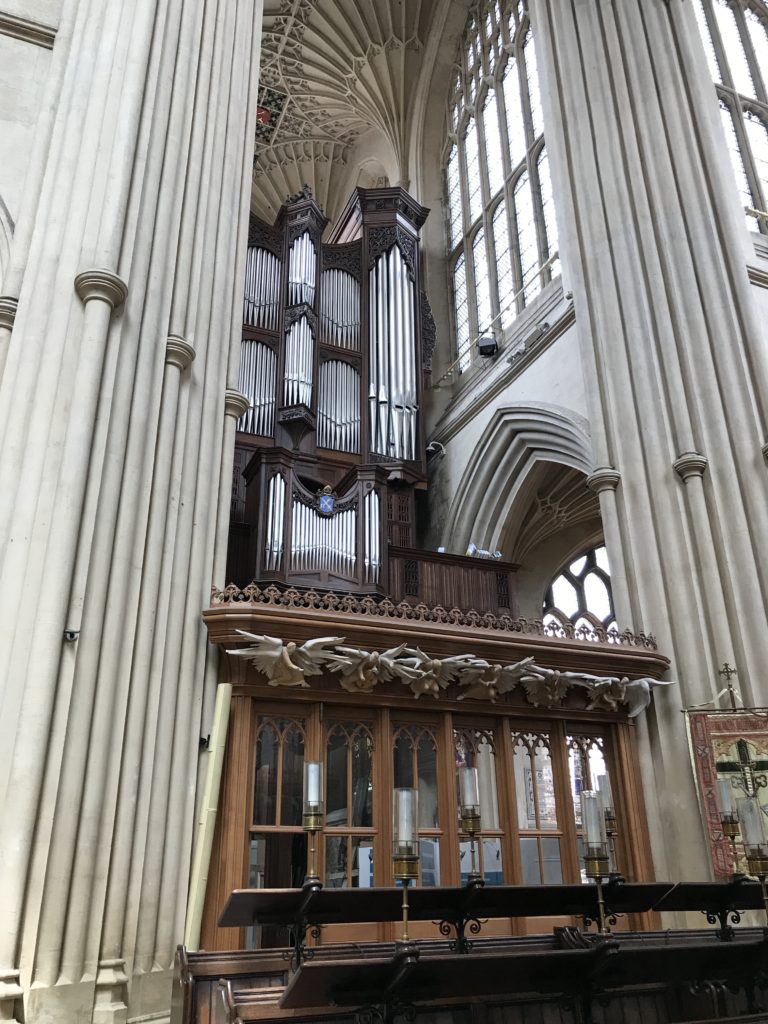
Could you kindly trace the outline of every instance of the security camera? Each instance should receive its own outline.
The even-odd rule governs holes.
[[[77,640],[79,636],[79,630],[65,629],[64,634],[65,640],[69,642],[73,642]]]
[[[426,446],[426,452],[433,455],[436,453],[441,460],[446,455],[446,448],[441,442],[433,441]]]
[[[498,345],[495,337],[491,334],[480,335],[477,341],[477,346],[478,354],[485,358],[493,357],[498,352]]]

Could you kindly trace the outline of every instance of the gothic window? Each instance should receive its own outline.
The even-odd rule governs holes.
[[[600,546],[585,553],[565,566],[555,577],[546,593],[543,612],[544,622],[560,625],[571,625],[577,629],[584,629],[591,633],[596,628],[600,630],[617,630],[611,589],[610,570],[605,546]]]
[[[557,242],[551,184],[544,146],[543,121],[538,85],[536,55],[526,5],[522,0],[485,0],[468,20],[459,50],[448,114],[448,141],[445,160],[449,256],[454,299],[457,367],[460,373],[471,367],[474,340],[482,334],[496,334],[497,339],[551,278],[556,266]]]
[[[745,209],[749,226],[768,234],[768,5],[762,0],[694,0],[694,8],[704,47],[709,70],[713,78],[720,104],[723,128],[741,203]]]
[[[373,826],[374,750],[370,724],[345,721],[331,723],[327,731],[326,756],[325,884],[327,888],[364,888],[373,885],[373,863],[375,832]]]

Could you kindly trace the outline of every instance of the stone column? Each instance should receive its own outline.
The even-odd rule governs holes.
[[[531,6],[543,93],[546,135],[555,188],[564,274],[573,293],[597,462],[621,473],[622,486],[600,492],[610,559],[621,566],[617,600],[630,612],[629,626],[656,635],[662,650],[673,657],[671,676],[680,684],[659,694],[640,729],[647,791],[656,793],[649,811],[657,873],[703,879],[710,871],[690,766],[682,708],[710,700],[719,687],[717,669],[733,656],[746,694],[759,682],[768,659],[767,601],[768,593],[768,479],[760,450],[766,438],[766,357],[746,272],[747,240],[718,119],[717,105],[690,4],[652,0],[537,0]]]
[[[242,283],[256,109],[260,0],[65,0],[47,97],[37,130],[34,159],[0,303],[0,331],[10,338],[0,384],[0,477],[12,482],[0,508],[0,580],[4,659],[0,672],[0,810],[16,827],[0,834],[3,913],[0,923],[0,1019],[13,1019],[23,999],[25,1020],[113,1022],[168,1010],[173,948],[182,937],[194,813],[198,741],[206,682],[206,639],[199,612],[208,601],[230,432],[224,410],[232,341],[242,322]]]

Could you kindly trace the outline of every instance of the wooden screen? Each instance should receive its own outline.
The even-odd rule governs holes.
[[[477,842],[477,858],[487,884],[549,884],[582,880],[580,800],[581,789],[598,787],[600,777],[609,778],[619,821],[613,847],[613,867],[633,881],[648,877],[647,843],[630,839],[643,833],[631,725],[626,722],[570,722],[564,717],[548,721],[529,719],[495,708],[480,716],[460,711],[374,707],[342,708],[307,700],[270,704],[244,695],[235,701],[229,748],[250,747],[250,758],[228,756],[207,904],[204,940],[207,948],[233,948],[231,935],[219,937],[214,923],[231,889],[243,887],[300,887],[306,871],[307,843],[301,828],[302,768],[304,758],[325,762],[326,810],[324,830],[317,845],[317,869],[325,886],[354,888],[394,884],[391,869],[391,793],[395,786],[419,789],[420,885],[462,885],[470,871],[470,842],[460,829],[457,772],[463,765],[478,768],[482,829]],[[288,937],[275,929],[248,929],[239,940],[248,949],[285,944]],[[360,926],[353,935],[341,927],[326,930],[323,941],[389,937],[385,927]],[[524,922],[501,924],[506,933],[527,928]],[[231,818],[239,816],[243,824],[240,833]],[[547,926],[531,921],[530,930]],[[245,857],[237,851],[245,841]]]

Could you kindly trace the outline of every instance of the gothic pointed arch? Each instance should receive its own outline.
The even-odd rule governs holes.
[[[483,437],[471,455],[450,510],[443,541],[448,550],[463,551],[471,541],[479,547],[492,550],[508,548],[513,541],[509,529],[515,510],[527,506],[551,463],[585,476],[593,470],[593,457],[587,422],[583,417],[562,407],[537,403],[510,406],[497,410]]]

